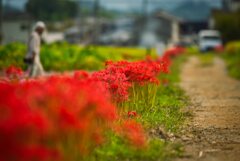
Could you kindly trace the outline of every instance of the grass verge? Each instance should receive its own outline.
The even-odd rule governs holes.
[[[222,56],[223,59],[225,60],[229,75],[232,77],[237,79],[240,80],[240,53],[234,53],[232,54],[228,53],[224,53]]]

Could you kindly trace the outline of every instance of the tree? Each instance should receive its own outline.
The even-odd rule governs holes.
[[[62,20],[75,17],[77,13],[78,7],[77,3],[72,1],[66,0],[28,0],[27,4],[26,5],[26,11],[28,12],[37,19],[54,21],[57,20]]]
[[[226,42],[237,40],[239,40],[240,38],[240,12],[238,11],[239,12],[231,13],[217,13],[214,15],[215,23],[215,28],[221,32],[224,40]]]

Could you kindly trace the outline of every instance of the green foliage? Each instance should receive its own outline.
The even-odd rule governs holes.
[[[224,59],[227,65],[228,71],[230,76],[231,76],[237,79],[240,79],[240,42],[232,42],[228,44],[227,43],[226,49],[226,53],[221,56],[224,58]]]
[[[128,144],[124,143],[122,139],[115,135],[111,135],[107,136],[110,137],[112,141],[98,148],[89,160],[92,161],[130,161],[128,160],[135,161],[157,161],[155,160],[162,161],[163,161],[171,160],[169,159],[180,155],[182,151],[182,147],[178,144],[169,143],[159,139],[153,139],[149,140],[148,145],[147,147],[141,149],[137,149],[128,145]]]
[[[240,53],[240,42],[238,41],[234,41],[236,42],[231,42],[226,45],[226,50],[225,48],[226,53],[231,54],[236,54]]]
[[[73,1],[63,0],[28,0],[28,1],[26,5],[26,10],[33,15],[36,19],[47,20],[61,20],[75,17],[77,13],[78,7],[77,3]]]
[[[223,39],[227,42],[235,40],[239,40],[240,38],[240,29],[239,31],[240,25],[240,12],[232,13],[225,13],[219,12],[221,13],[215,13],[214,17],[216,25],[216,29],[218,30],[222,33]]]
[[[47,45],[43,45],[41,51],[40,57],[44,68],[47,71],[69,71],[81,69],[84,70],[98,70],[103,68],[105,61],[109,60],[116,61],[123,60],[127,60],[131,61],[143,59],[145,58],[146,54],[144,49],[130,48],[113,47],[91,46],[84,47],[76,45],[72,45],[65,43],[57,43],[55,44]],[[0,47],[0,56],[1,60],[0,65],[0,70],[2,70],[10,65],[13,65],[25,69],[26,65],[23,63],[23,59],[26,53],[26,45],[18,43],[13,43]],[[152,52],[152,57],[156,56],[156,52]]]
[[[8,67],[9,66],[13,65],[17,67],[20,67],[24,69],[26,68],[25,62],[24,64],[23,60],[24,56],[26,52],[26,48],[23,44],[17,43],[13,43],[15,44],[9,44],[5,46],[0,46],[0,70],[2,70]]]

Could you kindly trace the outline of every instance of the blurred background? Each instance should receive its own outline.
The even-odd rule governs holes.
[[[0,35],[2,44],[7,44],[16,41],[26,43],[28,36],[32,29],[33,24],[37,21],[44,21],[47,25],[48,32],[45,40],[47,43],[60,42],[64,41],[69,43],[86,45],[91,44],[100,45],[123,46],[137,46],[149,48],[157,46],[159,50],[167,46],[175,44],[185,46],[192,45],[197,43],[197,34],[204,29],[216,29],[221,32],[224,43],[230,41],[240,39],[240,0],[0,0]]]

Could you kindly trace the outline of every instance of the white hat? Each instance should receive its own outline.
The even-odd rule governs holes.
[[[45,27],[46,27],[44,22],[40,21],[38,21],[35,25],[34,29],[41,28],[45,29]]]

